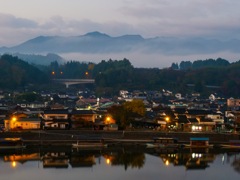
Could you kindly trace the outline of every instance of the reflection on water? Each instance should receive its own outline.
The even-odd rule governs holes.
[[[144,149],[136,147],[120,147],[97,149],[73,149],[65,147],[54,147],[50,148],[37,148],[17,150],[7,151],[0,150],[0,165],[1,169],[8,168],[4,165],[10,165],[14,170],[21,166],[26,169],[29,162],[38,162],[38,168],[47,169],[51,168],[58,169],[58,168],[65,169],[73,169],[92,168],[95,166],[100,166],[103,164],[106,166],[117,167],[121,167],[125,172],[134,170],[135,169],[140,171],[145,168],[145,164],[150,164],[152,160],[162,162],[162,166],[170,167],[173,172],[174,168],[184,167],[185,171],[196,170],[202,170],[206,171],[207,169],[211,172],[216,171],[219,165],[226,165],[232,169],[235,173],[237,172],[240,176],[240,155],[239,150],[226,151],[215,149],[154,149]],[[156,168],[162,168],[160,167],[151,167],[151,172]]]

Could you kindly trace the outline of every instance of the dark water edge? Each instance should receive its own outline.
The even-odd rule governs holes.
[[[103,131],[85,130],[79,131],[81,130],[56,130],[38,131],[34,131],[9,132],[0,133],[0,138],[13,137],[21,137],[26,144],[29,145],[35,144],[39,145],[70,145],[78,141],[91,142],[98,142],[103,140],[111,144],[143,144],[148,142],[152,142],[154,137],[166,137],[177,138],[179,143],[184,143],[188,144],[191,137],[205,137],[209,138],[209,144],[223,144],[227,143],[231,140],[240,140],[240,134],[236,134],[216,133],[212,132],[206,133],[199,133],[177,132],[170,132],[148,131]]]

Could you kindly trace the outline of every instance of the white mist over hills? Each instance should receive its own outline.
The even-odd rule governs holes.
[[[159,68],[170,67],[172,63],[180,62],[184,60],[197,60],[202,59],[202,60],[211,58],[216,59],[219,57],[229,60],[231,62],[239,60],[240,54],[240,40],[236,39],[228,40],[221,40],[205,38],[198,38],[162,37],[144,38],[140,35],[124,35],[115,37],[99,32],[91,32],[84,35],[76,36],[39,36],[23,43],[12,47],[4,47],[0,48],[0,54],[9,53],[13,54],[15,53],[28,54],[45,55],[49,53],[53,53],[58,54],[66,60],[72,60],[98,63],[102,60],[114,59],[119,60],[125,58],[129,59],[134,67],[144,67],[151,68],[155,67]]]

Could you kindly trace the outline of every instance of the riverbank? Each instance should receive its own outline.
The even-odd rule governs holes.
[[[90,142],[100,142],[104,141],[105,143],[112,144],[144,144],[153,141],[153,138],[158,137],[166,137],[177,138],[179,143],[188,144],[191,137],[205,137],[209,138],[209,143],[214,144],[223,144],[227,143],[231,140],[240,140],[240,134],[209,133],[198,133],[176,132],[170,132],[148,131],[104,131],[82,130],[49,130],[45,131],[39,130],[41,131],[30,131],[12,132],[8,132],[0,133],[0,138],[21,137],[26,145],[70,145],[79,141],[92,143]]]

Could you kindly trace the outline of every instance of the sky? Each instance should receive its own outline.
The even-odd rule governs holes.
[[[240,0],[86,0],[19,0],[0,0],[0,47],[5,46],[9,47],[13,46],[40,35],[49,36],[76,36],[85,34],[89,32],[96,31],[102,32],[114,37],[129,34],[138,34],[145,38],[158,37],[201,37],[221,40],[240,39]],[[216,58],[221,55],[224,58],[231,58],[238,61],[239,54],[234,54],[221,52],[218,54],[199,54],[182,57],[175,55],[172,56],[158,55],[158,58],[151,54],[153,59],[152,66],[158,66],[159,57],[170,63],[177,60],[196,58],[196,59],[205,58]],[[137,62],[138,55],[129,55],[131,59],[132,57],[135,64],[144,67],[144,63],[141,64],[139,59]],[[166,66],[169,65],[165,62]]]

